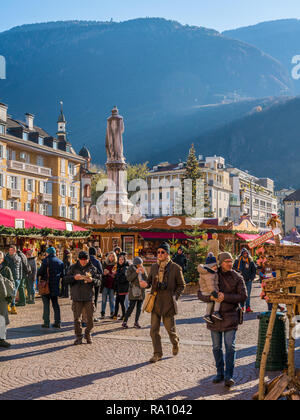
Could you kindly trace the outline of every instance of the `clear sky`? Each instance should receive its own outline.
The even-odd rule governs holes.
[[[6,0],[2,1],[0,15],[0,32],[22,24],[62,20],[93,20],[106,21],[112,18],[116,21],[122,21],[142,17],[161,17],[179,21],[180,23],[207,27],[221,31],[254,24],[264,21],[289,18],[300,18],[300,0],[294,0]]]

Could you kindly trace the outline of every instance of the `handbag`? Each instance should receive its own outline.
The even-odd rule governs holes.
[[[136,298],[140,298],[142,297],[142,293],[141,288],[135,285],[133,285],[131,290],[132,294],[133,297]]]
[[[241,306],[240,305],[239,303],[237,310],[239,319],[239,325],[242,325],[244,321],[244,313]]]
[[[154,307],[155,301],[157,294],[157,292],[152,293],[147,293],[143,304],[143,308],[142,310],[143,312],[152,313]]]
[[[50,289],[49,285],[50,275],[49,270],[49,266],[48,264],[47,271],[47,278],[48,279],[44,280],[40,278],[39,277],[38,286],[39,295],[43,296],[48,295],[50,295]]]

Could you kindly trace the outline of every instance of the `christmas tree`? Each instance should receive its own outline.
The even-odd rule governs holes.
[[[185,232],[186,235],[190,237],[188,240],[189,246],[184,248],[188,261],[187,270],[185,276],[187,283],[197,283],[199,279],[198,265],[205,263],[208,251],[208,247],[203,245],[202,235],[207,232],[203,231],[199,231],[196,227],[192,232]]]

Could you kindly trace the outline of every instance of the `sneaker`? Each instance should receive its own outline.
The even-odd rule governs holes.
[[[206,315],[202,318],[209,324],[213,324],[214,323],[211,316],[210,315]]]
[[[40,327],[44,329],[49,329],[50,327],[50,325],[48,324],[44,324]]]
[[[90,334],[85,334],[85,336],[84,337],[88,345],[89,344],[93,344],[92,338]]]
[[[54,323],[53,325],[52,323],[52,328],[57,329],[61,329],[61,324],[59,323]]]
[[[231,378],[232,379],[225,379],[225,387],[230,388],[231,388],[235,385],[235,381]]]
[[[110,319],[114,319],[114,314],[111,314]]]
[[[253,313],[253,311],[250,307],[246,309],[246,313]]]
[[[212,314],[212,318],[214,318],[220,321],[223,321],[223,317],[221,316],[220,312],[215,312]]]
[[[100,322],[99,321],[99,319],[95,317],[94,319],[94,323]]]
[[[129,328],[126,322],[123,322],[122,327],[124,329],[128,329]]]
[[[11,344],[6,341],[2,339],[0,341],[0,347],[3,348],[10,348],[11,346]]]
[[[17,311],[15,306],[12,306],[11,309],[11,313],[10,311],[11,315],[17,315]]]
[[[224,375],[217,375],[213,380],[212,382],[215,384],[218,384],[224,381]]]
[[[149,362],[151,363],[155,363],[161,360],[162,360],[162,355],[158,354],[154,354],[152,358],[151,358]]]
[[[101,313],[101,318],[102,320],[105,319],[105,314],[103,313]]]
[[[8,303],[7,308],[8,313],[11,313],[11,305],[9,304]]]
[[[139,329],[143,328],[138,324],[140,323],[135,323],[134,326],[134,328]]]
[[[241,307],[242,312],[244,313],[245,312],[245,308],[243,307]]]
[[[112,319],[114,320],[118,320],[118,316],[114,315]]]

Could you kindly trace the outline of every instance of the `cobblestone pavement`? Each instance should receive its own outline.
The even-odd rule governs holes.
[[[121,330],[121,323],[107,319],[98,323],[94,331],[94,345],[73,346],[74,338],[70,300],[60,300],[62,312],[63,326],[61,331],[53,330],[45,331],[41,329],[42,302],[39,298],[36,305],[18,309],[19,314],[11,318],[7,339],[14,345],[8,350],[0,350],[0,400],[60,399],[64,400],[85,399],[97,400],[158,399],[182,400],[201,399],[250,399],[257,390],[258,380],[258,372],[255,368],[256,349],[258,330],[257,312],[267,309],[266,304],[259,299],[260,286],[256,284],[253,291],[253,308],[257,313],[245,315],[245,322],[239,331],[237,341],[238,353],[235,373],[236,387],[230,391],[226,391],[223,384],[213,386],[212,381],[215,371],[211,348],[210,335],[203,320],[205,305],[199,302],[195,296],[184,296],[180,303],[180,314],[177,319],[178,330],[181,340],[180,354],[175,358],[171,355],[171,346],[163,327],[164,360],[152,366],[147,362],[152,355],[152,346],[149,334],[150,315],[144,313],[141,318],[142,330],[131,329]],[[133,326],[133,318],[128,325]]]

